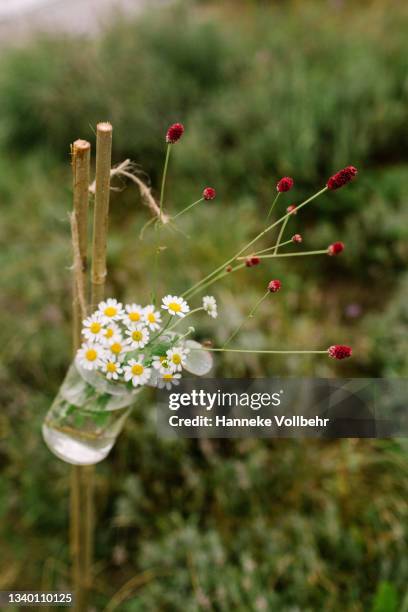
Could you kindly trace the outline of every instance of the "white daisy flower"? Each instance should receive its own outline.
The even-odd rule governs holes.
[[[165,373],[169,368],[169,363],[167,357],[168,356],[154,356],[153,358],[152,365],[154,369],[161,373]]]
[[[161,315],[159,311],[157,311],[153,305],[149,305],[144,308],[143,316],[146,323],[150,330],[154,331],[160,329]]]
[[[168,295],[163,298],[162,303],[162,308],[168,311],[171,316],[176,315],[180,317],[184,317],[186,313],[188,313],[190,309],[186,301],[181,297]]]
[[[132,324],[126,332],[126,334],[130,337],[126,339],[127,344],[133,349],[137,349],[142,348],[148,343],[150,334],[146,327],[145,329],[142,325]]]
[[[141,323],[143,320],[144,311],[143,307],[137,304],[133,303],[134,304],[129,304],[125,305],[125,312],[123,316],[123,320],[126,325],[130,325],[136,323]]]
[[[83,322],[83,326],[82,333],[85,338],[89,341],[94,342],[102,340],[105,332],[103,325],[103,319],[100,313],[97,312],[87,318]]]
[[[88,342],[83,344],[77,353],[77,357],[81,366],[85,369],[90,370],[96,370],[101,366],[106,353],[103,347],[95,343]]]
[[[169,390],[174,386],[178,385],[179,383],[179,379],[181,378],[181,374],[179,373],[170,372],[163,374],[158,378],[157,383],[157,387],[160,389],[167,388],[165,389]]]
[[[118,380],[120,374],[122,374],[123,370],[120,366],[121,365],[114,356],[106,356],[102,362],[102,370],[105,374],[108,380]]]
[[[204,296],[203,299],[203,306],[204,310],[208,313],[209,316],[215,319],[218,315],[217,308],[217,304],[215,298],[212,296]]]
[[[106,301],[102,301],[98,306],[98,310],[101,314],[106,322],[114,321],[120,319],[124,313],[123,307],[121,302],[120,304],[116,299],[112,298],[108,298]]]
[[[179,347],[174,347],[170,349],[166,352],[167,360],[170,368],[173,372],[177,371],[181,371],[183,366],[185,365],[187,356],[190,351],[184,347],[178,346]]]
[[[120,338],[120,329],[118,325],[113,321],[112,321],[104,325],[103,343],[108,343],[116,339]]]
[[[107,343],[107,350],[108,354],[113,355],[118,358],[124,354],[127,350],[128,352],[128,347],[126,341],[118,334],[112,337]]]
[[[139,360],[131,359],[125,367],[124,365],[124,377],[125,381],[131,381],[133,386],[137,386],[142,385],[147,383],[150,377],[151,373],[151,368],[147,368],[143,365],[142,360],[142,356]]]

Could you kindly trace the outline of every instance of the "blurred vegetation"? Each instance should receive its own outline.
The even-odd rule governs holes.
[[[283,281],[284,289],[261,307],[258,316],[241,332],[236,344],[262,348],[324,348],[337,341],[354,346],[354,359],[336,363],[316,356],[267,359],[256,357],[217,359],[219,375],[406,376],[408,214],[406,203],[408,119],[408,8],[397,1],[389,11],[386,3],[288,2],[270,8],[254,2],[231,3],[162,9],[134,22],[116,22],[96,40],[44,36],[26,46],[5,51],[0,61],[0,143],[1,260],[0,461],[0,540],[3,552],[0,588],[63,588],[69,585],[67,538],[67,466],[53,459],[41,441],[40,424],[70,360],[70,250],[67,214],[70,207],[69,143],[79,137],[93,140],[93,125],[106,118],[114,123],[114,160],[131,157],[157,186],[163,162],[163,134],[170,123],[181,120],[186,126],[185,138],[173,149],[166,207],[176,212],[197,198],[206,184],[217,188],[218,198],[179,220],[182,233],[165,232],[167,248],[161,259],[161,289],[178,293],[214,268],[262,226],[279,176],[287,174],[295,177],[295,190],[279,201],[280,210],[316,191],[336,169],[351,163],[361,170],[357,183],[322,198],[292,220],[287,233],[302,232],[305,250],[323,248],[339,238],[347,244],[343,256],[286,260],[239,272],[213,291],[221,306],[218,320],[201,319],[196,324],[200,337],[222,342],[257,300],[271,274]],[[389,612],[408,609],[407,518],[407,464],[403,443],[348,440],[326,443],[308,441],[164,442],[155,437],[153,404],[148,400],[136,410],[111,457],[97,469],[98,528],[95,609],[101,611],[115,591],[134,576],[141,575],[135,597],[119,606],[121,610],[339,610]],[[112,196],[109,254],[110,294],[147,303],[150,291],[154,248],[149,231],[142,243],[137,236],[148,215],[133,186]]]

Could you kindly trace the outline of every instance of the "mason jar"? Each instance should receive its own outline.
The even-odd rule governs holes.
[[[129,414],[143,391],[143,387],[129,389],[124,385],[112,383],[103,378],[100,374],[82,368],[76,359],[74,360],[43,422],[42,431],[45,442],[51,451],[62,460],[75,465],[90,465],[100,462],[106,457],[113,446]]]

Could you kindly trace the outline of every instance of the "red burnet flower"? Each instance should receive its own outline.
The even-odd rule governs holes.
[[[232,267],[233,266],[229,265],[227,266],[225,271],[228,272],[228,273],[232,271]]]
[[[276,292],[278,292],[281,288],[281,281],[276,279],[275,280],[271,280],[268,285],[268,290],[273,293]]]
[[[327,253],[328,251],[328,255],[333,256],[338,255],[343,251],[345,247],[344,243],[339,241],[339,242],[332,243],[328,248]]]
[[[333,345],[328,348],[328,353],[331,358],[340,360],[351,357],[352,353],[352,348],[348,346],[344,345]]]
[[[203,191],[203,198],[206,200],[211,200],[215,199],[216,195],[216,191],[214,188],[210,187],[206,187]]]
[[[341,170],[329,178],[327,182],[327,188],[330,190],[334,190],[342,187],[352,181],[356,177],[358,173],[357,169],[353,166],[348,166]]]
[[[175,123],[168,128],[166,135],[166,142],[169,144],[173,144],[177,142],[182,136],[184,132],[184,126],[180,123]]]
[[[286,192],[290,190],[293,186],[294,184],[294,180],[290,177],[282,177],[277,184],[277,191],[280,192]]]
[[[260,258],[256,256],[250,256],[246,258],[246,262],[245,262],[247,267],[253,267],[259,264],[260,262]]]
[[[301,235],[300,234],[296,234],[292,236],[292,242],[297,243],[301,243],[303,239]]]
[[[297,214],[297,206],[293,204],[289,206],[288,206],[286,210],[287,210],[287,213]]]

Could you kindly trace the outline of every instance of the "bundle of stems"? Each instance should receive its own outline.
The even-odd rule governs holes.
[[[267,216],[267,223],[266,227],[228,259],[182,294],[182,299],[190,299],[198,293],[208,289],[212,285],[232,273],[242,269],[246,266],[251,267],[260,263],[261,259],[322,255],[338,255],[344,248],[344,243],[336,242],[323,249],[310,251],[288,252],[279,252],[280,248],[291,243],[303,241],[301,235],[296,234],[289,240],[284,240],[284,235],[290,216],[330,190],[338,189],[350,182],[357,176],[358,172],[354,166],[347,166],[330,177],[325,186],[296,206],[292,205],[287,208],[286,213],[275,221],[271,223],[269,219],[281,193],[288,191],[293,187],[294,182],[291,177],[282,177],[276,187],[278,192],[272,203]],[[267,350],[231,349],[226,347],[238,334],[248,319],[253,318],[258,308],[264,301],[270,293],[275,293],[281,289],[281,281],[273,278],[269,283],[266,291],[257,301],[247,316],[235,330],[230,334],[222,347],[207,349],[211,351],[274,354],[328,354],[335,359],[343,359],[352,355],[352,348],[344,345],[333,345],[326,350]],[[160,228],[163,224],[161,216],[163,210],[164,194],[170,154],[173,144],[179,141],[185,130],[182,124],[176,123],[169,127],[166,137],[167,146],[161,184],[160,197],[160,214],[156,221],[156,228],[158,237],[154,268],[157,272],[159,254],[164,247],[160,247]],[[170,218],[170,227],[172,222],[192,209],[204,200],[210,200],[215,198],[216,192],[214,188],[207,187],[203,192],[202,197],[186,207]],[[251,253],[249,249],[253,249],[255,244],[275,228],[279,228],[277,239],[274,245]],[[187,313],[188,317],[202,308],[197,308]],[[156,271],[154,277],[156,282]]]

